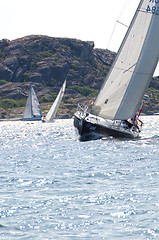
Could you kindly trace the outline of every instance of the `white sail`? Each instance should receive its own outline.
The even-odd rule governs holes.
[[[152,77],[158,62],[159,54],[159,0],[141,0],[133,19],[118,52],[115,60],[96,99],[94,105],[92,109],[93,114],[106,118],[111,119],[115,119],[122,120],[134,117],[139,107],[140,103]]]
[[[40,120],[42,116],[42,115],[39,102],[37,98],[36,94],[32,85],[31,85],[29,94],[26,105],[23,117],[22,121],[23,120]]]
[[[23,120],[27,118],[32,118],[32,112],[31,101],[32,103],[31,98],[31,91],[30,89],[29,95],[27,99],[27,101],[25,109],[23,116]]]
[[[52,122],[55,117],[57,112],[62,99],[65,91],[66,85],[66,80],[65,80],[55,100],[52,106],[46,116],[45,119],[46,122]]]

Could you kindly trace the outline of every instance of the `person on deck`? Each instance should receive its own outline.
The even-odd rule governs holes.
[[[134,117],[134,118],[131,119],[133,123],[140,133],[140,129],[138,125],[138,120],[141,124],[142,127],[143,123],[136,114]]]

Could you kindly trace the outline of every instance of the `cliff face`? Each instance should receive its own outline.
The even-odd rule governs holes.
[[[99,74],[99,64],[108,65],[112,63],[115,53],[99,49],[94,49],[94,42],[84,42],[79,40],[73,39],[57,38],[53,38],[45,36],[30,36],[12,41],[3,40],[0,42],[0,46],[2,50],[0,56],[0,78],[12,82],[33,81],[41,83],[47,82],[51,85],[53,82],[53,80],[59,81],[63,81],[68,71],[71,70],[72,75],[70,74],[74,80],[76,71],[77,83],[81,76],[84,83],[85,83],[85,79],[90,71],[94,74],[98,71],[98,77],[103,75],[103,71]]]
[[[23,112],[26,99],[28,95],[29,87],[30,83],[32,83],[39,99],[44,113],[48,110],[52,102],[55,98],[67,74],[67,86],[60,114],[61,116],[72,117],[74,111],[77,105],[80,100],[89,101],[95,97],[113,61],[116,54],[110,51],[102,49],[94,49],[94,42],[86,42],[74,39],[60,38],[54,38],[46,36],[36,36],[32,35],[11,41],[5,39],[0,41],[0,118],[17,117],[21,116]],[[158,82],[155,81],[156,86],[158,89]],[[18,107],[17,112],[14,108]],[[21,112],[19,110],[21,106]]]
[[[45,36],[28,36],[12,41],[4,40],[0,41],[0,85],[0,91],[1,111],[3,107],[2,100],[7,99],[12,99],[16,101],[24,100],[28,96],[29,84],[33,83],[39,99],[42,105],[47,103],[53,101],[68,72],[67,81],[67,87],[65,95],[65,99],[70,103],[69,109],[71,109],[71,103],[72,101],[72,108],[76,107],[74,103],[79,98],[87,97],[86,89],[89,93],[98,90],[116,54],[107,50],[98,49],[94,49],[94,42],[86,42],[74,39],[60,38],[53,38]],[[68,116],[71,117],[73,113],[69,113]],[[3,115],[4,117],[4,110]]]

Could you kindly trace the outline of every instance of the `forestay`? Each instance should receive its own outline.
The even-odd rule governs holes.
[[[130,25],[112,66],[98,95],[93,106],[92,111],[95,114],[102,117],[110,119],[116,119],[120,120],[127,119],[133,117],[136,113],[142,100],[144,94],[151,80],[157,64],[159,56],[159,49],[158,45],[159,41],[159,0],[141,0],[133,19]]]
[[[57,112],[62,99],[65,91],[66,85],[66,80],[65,80],[55,100],[52,106],[46,116],[45,121],[48,122],[52,122],[55,117]]]

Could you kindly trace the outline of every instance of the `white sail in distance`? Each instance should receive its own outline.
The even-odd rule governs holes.
[[[42,115],[39,102],[37,98],[36,94],[32,85],[31,85],[29,94],[26,105],[23,117],[23,120],[40,120],[42,116]]]
[[[64,94],[66,86],[66,80],[65,80],[55,100],[52,106],[46,116],[45,119],[46,122],[52,122],[53,120],[56,116],[56,114],[58,110],[60,104]]]
[[[114,62],[95,101],[94,105],[92,109],[93,114],[95,114],[101,117],[114,120],[122,120],[134,117],[139,107],[145,92],[151,80],[156,67],[158,62],[159,54],[159,49],[158,45],[159,37],[159,0],[141,0],[134,16],[123,41],[120,47]]]

